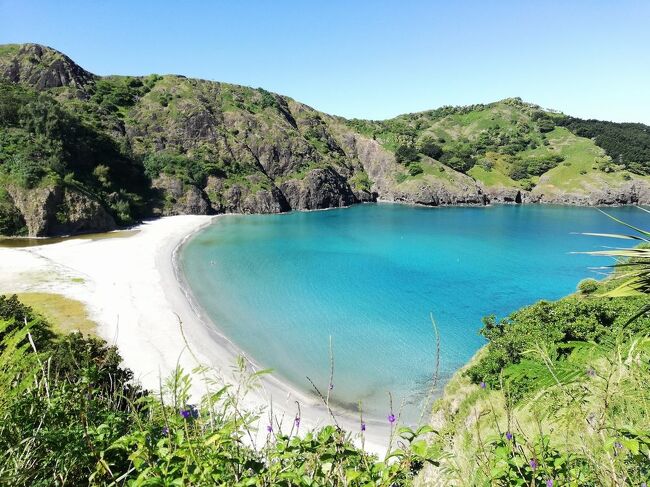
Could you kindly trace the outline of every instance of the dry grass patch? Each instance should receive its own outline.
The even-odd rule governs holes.
[[[78,331],[84,334],[96,335],[97,324],[89,319],[87,310],[85,305],[79,301],[71,299],[59,294],[47,293],[30,292],[28,293],[19,293],[18,297],[21,302],[31,307],[37,312],[44,316],[56,332],[67,333]]]

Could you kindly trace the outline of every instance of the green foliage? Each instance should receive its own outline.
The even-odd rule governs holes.
[[[29,326],[16,327],[14,321],[0,318],[0,415],[4,412],[9,405],[18,400],[21,396],[31,385],[33,374],[38,370],[38,364],[34,355],[29,353],[30,346],[28,342]],[[0,466],[0,479],[2,477]],[[0,420],[0,431],[2,426]]]
[[[408,164],[419,160],[419,155],[417,150],[414,146],[408,145],[399,145],[395,151],[395,157],[397,162],[401,164]]]
[[[12,84],[0,83],[0,156],[0,174],[19,186],[30,188],[40,184],[65,181],[85,193],[101,201],[107,209],[111,210],[119,223],[129,224],[145,212],[143,197],[148,197],[148,183],[141,164],[133,159],[129,152],[95,127],[86,123],[75,113],[68,112],[54,99],[45,93],[40,93]],[[97,166],[104,166],[103,179],[98,181],[96,170]]]
[[[244,360],[238,360],[239,383],[230,386],[208,376],[205,369],[195,371],[195,377],[203,377],[209,391],[198,405],[189,404],[192,377],[179,368],[166,382],[160,393],[150,394],[133,383],[133,373],[120,365],[121,359],[116,349],[95,338],[88,338],[76,333],[43,341],[40,353],[34,353],[25,342],[28,333],[34,329],[32,312],[13,298],[0,302],[3,316],[12,316],[12,321],[0,320],[0,478],[12,485],[262,485],[385,486],[408,485],[425,464],[436,465],[436,451],[423,439],[434,432],[427,425],[418,429],[396,428],[394,440],[398,445],[382,461],[354,445],[351,435],[334,426],[326,426],[316,431],[301,431],[299,416],[285,428],[276,422],[270,423],[266,443],[256,446],[250,444],[260,420],[259,411],[247,411],[243,406],[246,394],[256,386],[260,373],[248,374]],[[22,318],[23,325],[16,327],[14,318]]]
[[[372,182],[368,175],[365,171],[359,171],[349,180],[355,190],[360,191],[364,191],[369,192],[372,186]]]
[[[416,176],[423,173],[423,169],[421,165],[418,163],[410,163],[408,167],[409,175],[412,176]]]
[[[266,108],[278,108],[278,103],[274,95],[266,90],[262,88],[258,88],[257,91],[261,94],[261,98],[260,105],[263,109]]]
[[[581,455],[558,450],[551,442],[547,435],[541,435],[528,441],[519,441],[516,434],[509,439],[504,434],[488,441],[482,447],[487,462],[481,465],[485,477],[490,479],[493,485],[523,486],[536,485],[547,485],[570,486],[597,485],[599,479],[589,467],[588,461]]]
[[[201,187],[205,186],[208,173],[203,162],[183,155],[165,152],[149,154],[144,160],[145,173],[151,178],[156,178],[162,173],[177,177],[186,183]]]
[[[543,111],[537,111],[532,114],[531,119],[536,122],[538,129],[541,133],[547,133],[551,131],[555,128],[556,124],[556,120],[547,113]]]
[[[499,124],[491,127],[479,133],[477,140],[473,143],[475,152],[481,154],[490,151],[512,155],[525,150],[535,148],[536,146],[532,128],[530,125],[523,123],[518,123],[513,125],[502,127]]]
[[[545,155],[531,156],[524,158],[517,157],[511,158],[511,162],[508,174],[509,177],[515,180],[520,180],[528,178],[531,176],[539,176],[551,169],[555,167],[559,164],[564,161],[564,157],[560,155],[550,154],[543,154]]]
[[[477,383],[483,381],[493,386],[500,384],[501,372],[510,365],[518,363],[527,351],[542,343],[552,356],[561,357],[568,355],[567,343],[577,340],[601,342],[612,334],[625,329],[629,334],[650,328],[650,318],[643,317],[631,325],[627,323],[645,301],[644,297],[582,299],[571,296],[555,302],[540,301],[533,305],[525,307],[511,314],[507,318],[497,322],[494,316],[484,318],[481,334],[489,340],[487,352],[480,361],[468,370],[470,377]],[[518,384],[523,389],[512,392],[519,398],[528,385]]]
[[[431,137],[426,137],[420,141],[419,147],[419,151],[423,154],[427,156],[437,160],[442,156],[443,150],[441,146]]]
[[[588,278],[580,281],[577,287],[578,291],[583,294],[587,295],[592,294],[597,290],[599,286],[598,281],[594,279]]]
[[[594,140],[597,145],[605,150],[606,154],[617,164],[621,164],[632,172],[646,175],[650,174],[650,128],[646,125],[638,123],[621,123],[593,120],[584,120],[572,117],[566,117],[557,123],[566,127],[576,135]]]
[[[0,295],[0,318],[5,324],[2,332],[0,332],[0,341],[2,341],[4,335],[12,333],[20,329],[24,328],[25,324],[29,322],[29,331],[36,346],[39,349],[46,347],[54,336],[45,320],[34,312],[30,307],[23,304],[19,301],[15,294],[10,296]]]
[[[92,95],[90,101],[97,104],[110,112],[117,112],[122,108],[130,107],[134,105],[138,99],[149,92],[161,78],[156,75],[152,75],[144,79],[127,76],[123,77],[119,76],[107,77],[98,79],[91,88]]]

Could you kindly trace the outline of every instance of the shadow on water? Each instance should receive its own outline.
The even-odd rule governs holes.
[[[41,237],[37,238],[19,237],[0,237],[0,247],[9,248],[22,248],[54,244],[70,240],[82,239],[83,240],[98,240],[118,238],[125,238],[133,236],[139,232],[139,230],[119,230],[110,232],[100,233],[85,234],[61,237]]]

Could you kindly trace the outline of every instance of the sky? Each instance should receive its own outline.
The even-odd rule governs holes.
[[[36,42],[59,49],[93,74],[178,74],[263,88],[289,96],[325,112],[348,117],[379,119],[443,106],[485,103],[513,96],[579,117],[650,123],[650,1],[558,0],[397,1],[285,0],[178,1],[158,0],[64,1],[0,0],[0,43]]]

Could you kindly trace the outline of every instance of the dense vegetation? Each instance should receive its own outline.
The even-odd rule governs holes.
[[[490,341],[465,371],[454,379],[435,408],[438,413],[447,415],[447,422],[435,443],[448,454],[438,473],[452,484],[533,485],[646,485],[650,477],[650,376],[650,266],[650,248],[645,244],[632,249],[611,249],[593,253],[620,258],[614,276],[601,282],[590,279],[580,282],[576,294],[555,302],[542,301],[524,308],[497,322],[494,317],[486,318],[481,333]],[[636,235],[615,237],[641,240],[649,238],[650,233],[636,228]]]
[[[97,76],[82,69],[63,54],[45,46],[28,44],[1,46],[0,55],[0,235],[35,235],[104,230],[156,215],[233,212],[279,212],[291,209],[314,209],[384,198],[429,204],[484,203],[490,201],[533,201],[593,204],[643,201],[650,190],[648,175],[648,127],[640,124],[617,124],[567,117],[513,97],[488,104],[441,108],[380,121],[348,120],[321,113],[293,100],[264,90],[173,75],[125,76]],[[371,147],[365,137],[378,141]]]
[[[127,148],[119,147],[116,142],[88,121],[91,111],[81,116],[67,109],[47,93],[42,93],[10,83],[0,82],[0,179],[4,185],[14,184],[29,189],[44,184],[61,184],[70,186],[100,199],[106,208],[110,209],[119,224],[129,224],[147,213],[145,206],[149,184],[140,163],[132,157]],[[8,229],[12,224],[11,215],[4,215],[4,226]],[[97,116],[95,123],[100,124]]]
[[[424,156],[437,160],[457,171],[466,173],[479,164],[489,171],[495,168],[485,156],[490,153],[505,156],[507,161],[505,172],[512,179],[518,180],[540,175],[556,166],[564,160],[562,156],[548,152],[536,155],[528,154],[532,150],[548,144],[546,134],[554,128],[559,117],[547,113],[534,105],[527,104],[518,99],[510,99],[493,104],[462,107],[446,107],[436,110],[400,116],[390,120],[373,122],[353,119],[348,125],[379,141],[390,150],[394,150],[397,162],[410,166]]]
[[[567,117],[558,121],[558,125],[564,126],[579,136],[593,139],[598,146],[604,149],[608,156],[617,164],[623,165],[631,171],[640,174],[650,174],[650,126],[638,123],[619,123],[595,120],[584,120],[573,117]]]

